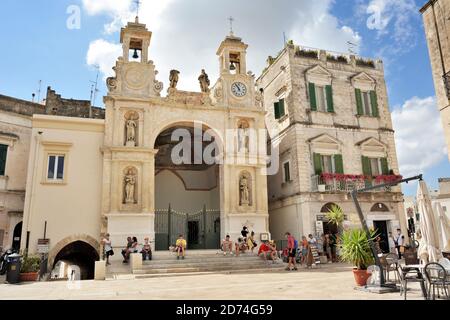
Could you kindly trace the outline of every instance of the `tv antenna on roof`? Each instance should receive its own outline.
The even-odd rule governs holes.
[[[98,65],[93,66],[97,69],[96,80],[94,81],[89,81],[93,84],[91,86],[90,105],[89,114],[89,118],[92,118],[92,106],[96,106],[95,105],[97,94],[99,92],[98,87],[99,69],[99,65]]]
[[[348,52],[351,54],[355,54],[355,55],[357,54],[356,49],[360,46],[356,44],[349,41],[347,41],[348,48]]]

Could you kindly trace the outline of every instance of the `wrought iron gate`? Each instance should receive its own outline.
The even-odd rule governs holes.
[[[220,246],[220,210],[207,210],[206,207],[197,212],[191,213],[178,212],[170,208],[170,204],[168,209],[160,210],[156,210],[155,215],[155,246],[156,250],[167,250],[170,245],[174,245],[179,235],[182,234],[187,241],[188,249],[218,249]]]

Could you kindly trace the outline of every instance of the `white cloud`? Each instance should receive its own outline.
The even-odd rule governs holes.
[[[366,25],[368,29],[376,30],[378,38],[387,37],[391,40],[391,45],[387,48],[381,48],[380,53],[384,53],[385,51],[389,50],[391,54],[398,54],[409,50],[415,46],[417,42],[417,35],[418,31],[414,26],[413,21],[419,17],[418,8],[414,0],[370,0],[361,6],[366,10],[359,10],[360,13],[364,12],[367,16]]]
[[[213,83],[218,76],[219,69],[216,51],[220,43],[229,32],[229,23],[227,19],[231,14],[235,19],[234,30],[236,35],[242,37],[244,42],[249,44],[247,63],[250,70],[257,74],[264,68],[267,56],[276,54],[283,47],[283,32],[297,44],[337,51],[344,51],[348,50],[347,41],[358,43],[362,40],[357,33],[347,26],[341,25],[340,21],[330,13],[335,0],[262,0],[216,0],[212,5],[210,0],[191,0],[187,1],[175,0],[143,0],[140,11],[140,21],[146,24],[153,34],[150,50],[150,59],[154,61],[159,74],[158,80],[163,81],[167,89],[169,72],[173,68],[181,72],[178,87],[182,90],[199,90],[198,76],[203,68],[207,71]],[[130,20],[134,20],[135,10],[131,0],[125,0],[125,4],[117,7],[109,1],[83,0],[85,10],[92,15],[107,15],[110,20],[105,27],[106,32],[117,31]],[[100,46],[91,46],[88,56],[100,50]],[[107,48],[106,53],[115,44],[106,41],[101,44]],[[104,68],[108,70],[114,65],[107,54],[109,66]]]
[[[396,131],[395,138],[401,174],[405,176],[412,176],[421,173],[437,164],[446,157],[447,153],[442,126],[435,97],[422,98],[414,97],[405,102],[401,108],[395,109],[392,113],[393,126]]]
[[[117,44],[111,43],[102,39],[91,42],[89,47],[86,59],[87,64],[91,66],[98,66],[100,71],[104,76],[104,78],[115,75],[112,69],[117,59],[122,53],[122,47]]]

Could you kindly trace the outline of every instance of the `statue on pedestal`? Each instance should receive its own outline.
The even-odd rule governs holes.
[[[241,206],[250,204],[250,195],[249,190],[248,181],[246,176],[242,176],[240,179],[239,185],[240,191],[240,202]]]
[[[248,152],[249,148],[249,144],[248,127],[245,123],[241,123],[239,126],[238,131],[238,152]]]
[[[137,125],[135,121],[130,119],[131,120],[127,120],[126,125],[127,144],[130,142],[134,144],[135,146],[136,140],[136,129]]]
[[[209,78],[204,69],[203,68],[201,74],[198,79],[200,83],[201,91],[203,93],[208,93],[210,92],[209,85],[210,87],[210,82]]]
[[[133,172],[132,169],[129,169],[127,174],[124,179],[125,185],[125,203],[128,204],[134,204],[135,202],[135,191],[136,177]]]

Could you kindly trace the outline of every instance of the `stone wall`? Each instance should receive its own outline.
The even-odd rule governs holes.
[[[450,159],[450,98],[447,94],[443,77],[446,73],[449,87],[450,85],[450,42],[449,38],[450,32],[450,24],[447,20],[450,15],[450,2],[446,0],[434,0],[428,2],[421,10],[425,28],[426,37],[428,45],[434,83],[438,105],[441,115],[442,123],[447,143],[449,159]]]

